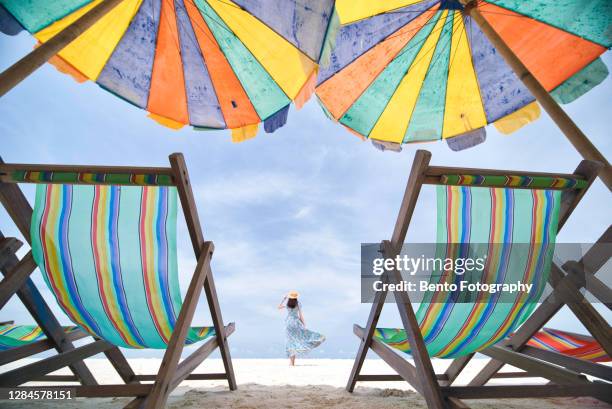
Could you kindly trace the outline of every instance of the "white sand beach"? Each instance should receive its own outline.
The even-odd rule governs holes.
[[[285,359],[234,359],[234,367],[239,386],[237,391],[230,392],[223,381],[185,381],[174,391],[168,403],[168,407],[177,409],[218,408],[258,409],[343,408],[349,409],[426,408],[424,400],[403,382],[360,382],[353,394],[347,393],[344,387],[352,366],[352,359],[310,359],[298,360],[296,367],[289,367]],[[551,399],[473,400],[467,402],[472,408],[493,409],[532,408],[543,409],[576,408],[593,409],[610,407],[593,398],[555,398]],[[60,406],[64,408],[103,409],[121,407],[130,400],[123,398],[109,399],[78,399],[61,403],[55,402],[1,402],[2,408],[54,408]],[[100,359],[92,359],[86,361],[101,383],[116,383],[120,380],[107,361]],[[154,373],[159,365],[160,359],[129,359],[137,373]],[[392,373],[391,369],[381,360],[369,359],[364,365],[363,373]],[[212,359],[206,361],[196,372],[221,372],[223,368],[221,360]],[[487,361],[475,360],[458,383],[466,382]],[[496,380],[495,383],[545,383],[540,379],[511,379],[507,380]],[[447,362],[435,362],[437,371],[442,371]],[[68,372],[61,370],[58,374]]]

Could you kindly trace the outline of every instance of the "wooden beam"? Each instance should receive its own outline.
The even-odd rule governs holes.
[[[608,399],[612,399],[612,388],[607,384],[597,384],[593,383],[584,385],[558,385],[554,384],[542,385],[511,385],[489,386],[460,386],[442,387],[443,393],[447,396],[456,397],[462,399],[492,399],[515,398],[537,398],[560,397],[602,396]]]
[[[25,196],[17,185],[14,184],[0,183],[0,203],[3,205],[9,216],[13,221],[21,234],[29,244],[31,244],[30,233],[30,225],[33,211]]]
[[[177,369],[171,383],[171,389],[175,388],[195,370],[218,346],[217,338],[215,337],[206,342],[190,355],[181,362],[177,367]],[[235,331],[235,323],[231,323],[225,327],[226,335],[229,336]],[[227,374],[225,374],[225,379],[227,379]]]
[[[529,318],[519,328],[515,333],[506,340],[499,344],[499,345],[508,347],[516,351],[520,351],[535,334],[563,307],[564,303],[562,299],[555,290],[544,299],[544,300]],[[472,386],[480,386],[486,384],[491,377],[503,367],[506,363],[492,358],[467,385]],[[562,279],[569,282],[572,279],[569,275]]]
[[[64,48],[117,6],[123,0],[104,0],[75,21],[24,57],[0,74],[0,97],[4,95]]]
[[[360,343],[349,378],[346,388],[347,392],[353,392],[368,351],[371,345],[373,335],[385,302],[387,292],[386,287],[384,291],[376,292],[374,297],[365,329],[360,337]],[[387,275],[383,275],[383,282],[387,281]],[[355,328],[361,328],[356,325],[355,323]]]
[[[112,345],[105,341],[99,340],[74,349],[67,352],[63,352],[56,355],[0,374],[0,386],[5,387],[17,386],[31,380],[50,373],[67,366],[72,363],[82,360],[102,352],[113,347]]]
[[[402,323],[405,330],[408,342],[411,348],[411,354],[414,360],[422,390],[422,394],[427,403],[429,408],[433,409],[437,408],[442,409],[446,407],[434,369],[421,333],[420,328],[409,297],[406,292],[394,291],[395,299]],[[399,254],[401,247],[393,247],[391,242],[383,242],[385,258],[394,258]],[[395,270],[389,272],[392,284],[401,283],[402,279],[400,272]]]
[[[107,358],[113,366],[119,375],[126,384],[139,383],[136,379],[136,375],[125,357],[118,347],[114,347],[103,352]]]
[[[1,236],[0,239],[0,269],[6,269],[6,263],[9,263],[12,258],[16,256],[17,251],[23,246],[23,243],[19,240],[13,237],[5,237]],[[5,323],[0,323],[1,324]]]
[[[400,375],[396,374],[361,374],[357,376],[357,381],[379,381],[383,382],[392,381],[406,381]]]
[[[43,375],[43,376],[32,379],[33,382],[79,382],[79,380],[77,376],[73,375]]]
[[[549,93],[516,55],[484,17],[480,11],[477,1],[461,0],[466,6],[464,12],[473,19],[488,39],[524,84],[579,153],[586,159],[600,162],[604,165],[600,177],[609,190],[612,190],[612,169],[606,157],[602,154],[564,111]]]
[[[453,359],[453,360],[445,372],[445,374],[448,380],[448,384],[451,385],[457,378],[473,357],[475,354],[472,353],[458,358]]]
[[[533,375],[548,379],[558,384],[574,384],[578,383],[585,384],[591,383],[584,376],[572,371],[560,367],[511,350],[507,348],[496,346],[492,346],[480,352],[490,357],[499,360],[528,372]]]
[[[583,189],[577,190],[576,189],[568,190],[562,192],[561,202],[559,211],[558,232],[561,231],[567,221],[586,193],[590,188],[596,179],[602,169],[602,163],[584,160],[579,163],[573,175],[583,177],[587,182],[587,187]]]
[[[17,291],[17,290],[23,286],[37,267],[30,251],[13,268],[7,269],[3,279],[0,283],[0,309],[2,309],[10,299]]]
[[[393,369],[396,371],[399,376],[407,382],[418,392],[422,395],[422,386],[418,379],[419,375],[415,366],[401,357],[382,342],[372,337],[371,341],[370,348]],[[355,324],[353,327],[353,331],[358,337],[362,338],[365,334],[364,328],[361,327]]]
[[[564,367],[575,372],[587,374],[596,377],[607,380],[612,382],[612,367],[595,363],[585,360],[576,358],[549,350],[545,350],[527,345],[521,349],[521,353],[540,360],[553,363]]]
[[[559,283],[555,287],[555,292],[559,294],[563,301],[580,321],[599,343],[609,356],[612,356],[612,329],[605,319],[591,304],[584,296],[574,282],[575,277],[569,276],[570,280],[563,280],[564,276],[561,270],[553,263],[551,267],[550,276]]]
[[[406,381],[400,375],[394,374],[362,374],[358,376],[358,381],[375,381],[373,382],[380,381]],[[446,375],[442,374],[437,374],[436,377],[439,381],[447,381]]]
[[[72,342],[61,326],[31,279],[27,279],[25,284],[16,292],[21,301],[45,334],[48,340],[53,343],[55,349],[59,352],[66,352],[74,349]],[[3,203],[11,215],[10,209],[15,210],[12,214],[27,216],[28,212],[18,210],[13,206],[19,206],[22,202],[20,198],[26,199],[16,185],[6,185],[0,183],[0,201],[7,198],[13,198],[16,200]],[[96,385],[97,383],[93,375],[83,361],[78,361],[69,365],[70,370],[77,375],[78,375],[84,385]],[[12,268],[20,262],[14,254],[13,254],[4,259],[3,266],[0,266],[0,273],[5,274],[8,268]],[[17,189],[18,196],[3,196],[5,186],[11,186]],[[27,201],[24,202],[28,207],[30,218],[32,211]],[[20,224],[25,224],[24,220],[18,219],[14,222],[20,221]],[[4,237],[0,231],[0,239]]]
[[[192,278],[189,285],[185,298],[159,369],[158,376],[151,392],[144,403],[144,407],[151,409],[159,409],[165,406],[168,396],[172,389],[171,386],[176,373],[180,357],[184,347],[188,331],[191,325],[199,297],[201,293],[205,279],[210,269],[210,262],[214,247],[213,242],[205,242],[201,252]]]
[[[500,344],[511,348],[517,352],[564,306],[562,299],[557,291],[552,291],[514,334]],[[560,231],[588,189],[568,191],[563,192],[559,213],[559,224],[558,231]],[[468,384],[472,386],[485,385],[493,375],[503,367],[504,363],[496,360],[491,359]],[[591,271],[595,272],[600,270],[609,258],[603,255],[599,246],[594,246],[588,250],[579,262],[589,266]],[[597,176],[601,165],[588,161],[582,161],[573,173],[584,177],[590,187]],[[596,243],[608,243],[612,234],[609,227]],[[572,277],[564,277],[564,281],[570,281]]]
[[[612,289],[596,277],[591,273],[586,271],[583,265],[575,261],[567,261],[562,267],[563,270],[574,277],[580,288],[584,287],[588,291],[610,310],[612,310]]]
[[[421,383],[418,380],[419,374],[416,367],[401,357],[396,353],[387,345],[372,337],[370,348],[393,369],[397,372],[397,375],[357,375],[357,380],[364,381],[390,381],[403,380],[407,382],[419,393],[423,395]],[[470,409],[467,405],[457,397],[444,395],[443,400],[443,407],[447,407],[451,409]],[[364,336],[365,332],[364,328],[354,324],[354,333],[361,338]],[[436,375],[436,378],[441,382],[449,382],[443,373],[442,375]],[[441,394],[444,388],[440,387]]]
[[[524,372],[515,371],[517,372],[512,371],[514,372],[499,372],[494,374],[491,378],[523,378],[536,377],[538,376],[522,371]]]
[[[394,228],[393,237],[397,240],[404,241],[408,226],[404,224],[410,221],[417,200],[424,174],[428,167],[431,157],[429,152],[422,150],[418,150],[415,155],[407,183],[403,199],[398,213],[398,217]],[[366,325],[364,335],[361,339],[360,344],[346,388],[347,392],[352,392],[354,389],[365,359],[386,298],[387,290],[376,292]],[[389,277],[386,273],[382,280],[387,281]]]
[[[391,240],[392,247],[400,249],[405,240],[409,225],[411,221],[425,177],[426,172],[430,169],[429,165],[431,158],[431,153],[424,150],[417,150],[413,162],[412,168],[409,176],[404,194],[394,229]]]
[[[587,251],[583,256],[581,260],[579,260],[577,264],[581,266],[587,274],[593,275],[597,274],[610,258],[610,246],[612,243],[612,226],[611,224],[595,243]]]
[[[397,306],[409,342],[411,347],[420,386],[421,393],[431,409],[445,408],[446,405],[424,342],[413,310],[408,295],[402,292],[394,292]],[[412,170],[407,183],[406,188],[391,240],[383,242],[384,257],[392,258],[399,254],[403,245],[418,199],[431,158],[431,153],[423,150],[418,150],[415,155]],[[390,273],[391,282],[401,282],[401,274],[396,270]]]
[[[226,380],[228,376],[224,373],[213,373],[197,374],[191,373],[183,380]],[[157,378],[157,374],[144,374],[142,375],[135,375],[135,379],[139,381],[153,381]]]
[[[55,348],[55,344],[49,339],[44,339],[21,346],[6,350],[0,351],[0,365],[4,365],[11,362],[21,359]],[[66,339],[69,341],[73,341],[87,337],[89,335],[80,330],[72,331],[66,334]]]
[[[169,157],[174,179],[177,184],[177,188],[182,207],[196,258],[199,258],[202,247],[204,243],[204,236],[200,221],[187,167],[183,155],[179,153],[174,153]],[[204,283],[204,289],[211,316],[215,330],[221,356],[224,366],[225,371],[228,375],[228,385],[231,390],[237,390],[237,384],[235,378],[231,356],[224,325],[213,276],[211,271],[207,276]]]

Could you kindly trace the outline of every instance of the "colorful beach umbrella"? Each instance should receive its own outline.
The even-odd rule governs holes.
[[[233,139],[239,141],[255,135],[261,121],[270,133],[285,123],[290,103],[294,101],[300,106],[310,97],[316,83],[317,64],[333,5],[332,0],[309,2],[285,0],[122,0],[62,50],[52,62],[62,71],[70,74],[80,81],[91,80],[106,90],[147,111],[157,121],[174,129],[189,124],[198,129],[233,129]],[[103,2],[99,0],[0,0],[0,27],[6,34],[15,34],[21,25],[41,43],[45,43]]]
[[[486,124],[493,124],[503,133],[510,133],[538,117],[540,109],[533,94],[501,54],[461,1],[453,0],[395,0],[389,1],[337,0],[335,12],[340,25],[327,67],[321,67],[316,93],[320,102],[329,116],[360,137],[369,138],[382,149],[399,150],[401,144],[445,139],[455,151],[484,142]],[[569,103],[602,81],[609,74],[605,64],[598,58],[612,46],[612,2],[608,0],[583,1],[579,0],[480,0],[470,4],[486,21],[540,84],[560,102]]]

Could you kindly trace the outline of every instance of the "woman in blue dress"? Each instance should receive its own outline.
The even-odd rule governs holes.
[[[286,333],[287,339],[286,350],[291,366],[295,366],[295,359],[297,355],[302,355],[319,346],[326,339],[323,335],[313,331],[306,329],[303,314],[301,310],[301,305],[298,300],[298,292],[292,291],[284,297],[278,307],[280,309],[287,308],[286,325]]]

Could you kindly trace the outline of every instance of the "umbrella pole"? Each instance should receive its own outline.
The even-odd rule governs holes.
[[[38,47],[0,74],[0,98],[60,51],[118,5],[123,0],[105,0],[86,13],[73,23],[57,34],[48,41]]]
[[[477,6],[477,1],[461,0],[466,4],[465,11],[479,26],[482,31],[487,37],[544,109],[584,159],[598,161],[605,165],[599,176],[606,186],[612,191],[612,169],[609,162],[565,112],[516,55],[481,14]]]

